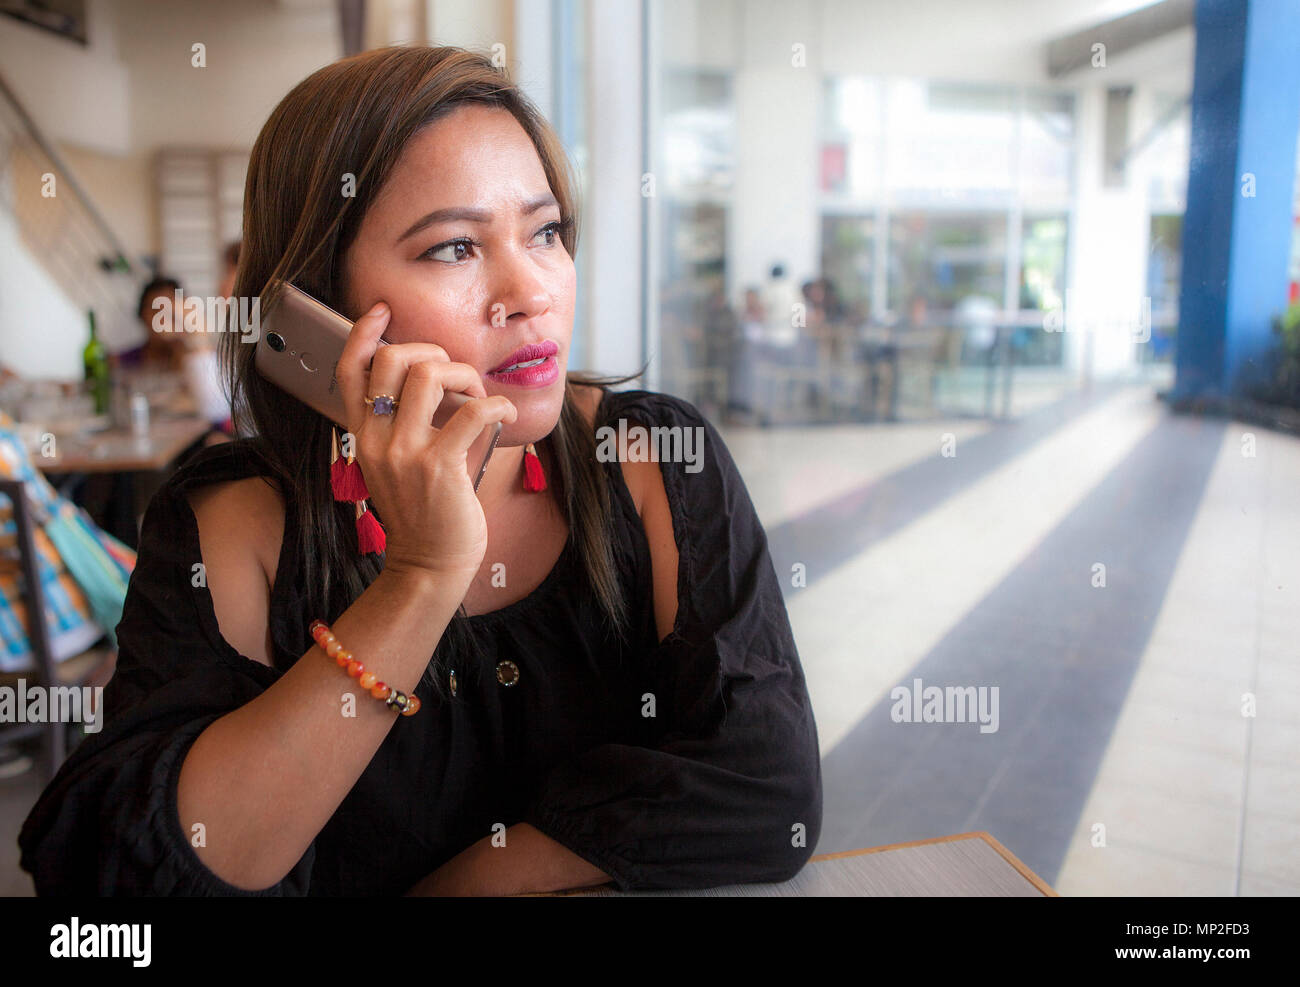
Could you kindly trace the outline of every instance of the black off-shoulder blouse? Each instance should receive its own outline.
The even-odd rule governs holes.
[[[646,391],[609,392],[601,403],[597,423],[703,428],[702,469],[680,461],[660,463],[679,552],[678,612],[674,631],[661,643],[655,630],[649,544],[617,461],[602,466],[610,486],[616,563],[633,617],[631,634],[621,641],[607,632],[570,539],[554,569],[531,595],[503,609],[467,618],[473,641],[454,696],[417,689],[424,706],[417,718],[398,718],[364,773],[298,863],[276,886],[250,893],[225,883],[201,863],[178,819],[176,781],[189,746],[212,721],[254,699],[283,673],[241,655],[221,637],[209,593],[191,577],[201,549],[186,490],[258,472],[238,441],[205,449],[171,477],[149,505],[118,635],[119,666],[104,695],[105,726],[79,743],[30,813],[20,833],[21,861],[41,894],[248,895],[400,895],[460,851],[503,826],[525,821],[606,872],[620,889],[681,889],[789,879],[805,864],[820,834],[822,795],[817,734],[801,666],[763,530],[734,462],[713,426],[685,400]],[[275,666],[286,669],[311,647],[302,571],[295,571],[294,525],[288,523],[270,604]]]

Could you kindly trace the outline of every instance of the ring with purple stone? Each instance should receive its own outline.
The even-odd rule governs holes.
[[[364,398],[366,404],[372,407],[373,414],[378,415],[392,415],[396,412],[398,405],[398,401],[396,397],[386,394]]]

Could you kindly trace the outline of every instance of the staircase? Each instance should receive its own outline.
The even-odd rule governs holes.
[[[138,335],[136,308],[138,292],[147,272],[132,262],[120,242],[54,147],[28,114],[4,78],[0,74],[0,208],[13,217],[24,246],[77,308],[95,311],[101,337],[111,350]],[[53,186],[54,195],[42,194]]]

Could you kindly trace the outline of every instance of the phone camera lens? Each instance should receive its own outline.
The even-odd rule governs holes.
[[[284,340],[278,333],[272,332],[268,332],[266,337],[268,346],[273,350],[277,352],[283,352],[286,348],[286,344]]]

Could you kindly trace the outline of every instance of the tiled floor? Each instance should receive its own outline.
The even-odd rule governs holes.
[[[1170,416],[1147,385],[1112,385],[1063,394],[1059,380],[1045,379],[1019,396],[1012,420],[992,423],[967,419],[773,430],[721,428],[767,528],[818,718],[825,786],[825,817],[819,851],[830,852],[977,829],[987,829],[1066,895],[1300,895],[1300,503],[1300,440],[1231,422]],[[928,685],[999,687],[999,730],[982,734],[975,723],[895,723],[889,691],[918,678]],[[0,894],[30,894],[30,881],[17,870],[16,833],[41,784],[33,773],[0,782]],[[789,578],[794,562],[806,565],[807,586],[795,587]],[[1242,455],[1244,432],[1255,434],[1255,456]],[[940,454],[948,435],[956,455]]]
[[[813,511],[781,510],[793,499],[764,482],[770,464],[748,461],[753,439],[725,432],[769,528],[776,571],[786,577],[793,560],[807,565],[807,588],[787,587],[787,601],[818,717],[826,790],[826,815],[819,851],[831,852],[978,828],[990,830],[1064,894],[1300,894],[1300,637],[1300,440],[1230,422],[1170,416],[1146,386],[1103,389],[1025,411],[1018,419],[958,436],[956,458],[939,456],[939,435],[956,424],[910,425],[891,434],[891,471],[823,497]],[[981,735],[973,724],[899,724],[890,719],[890,690],[920,677],[927,684],[1000,686],[1000,731]],[[826,458],[872,459],[885,441],[866,427],[830,451],[787,437],[813,487]],[[1255,434],[1255,456],[1242,456],[1244,432]],[[1106,586],[1093,586],[1096,563],[1106,564]],[[1246,693],[1254,695],[1254,716],[1242,715]]]

